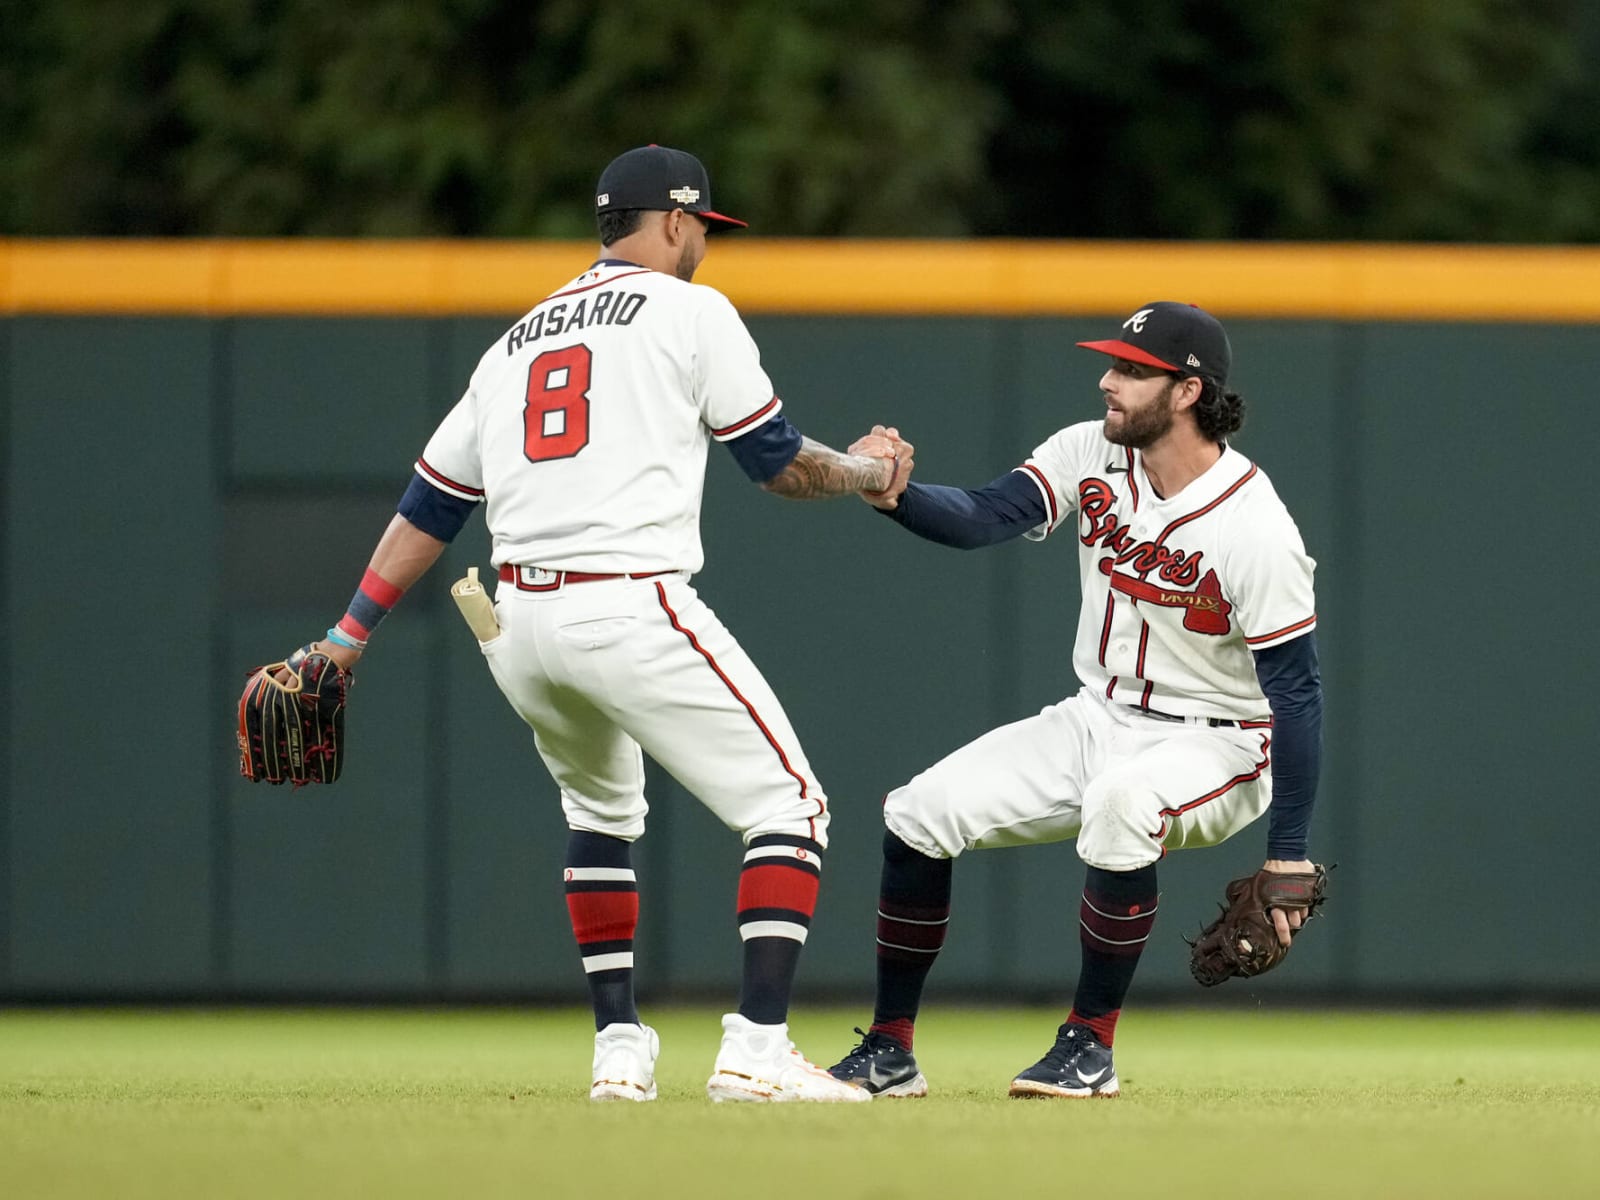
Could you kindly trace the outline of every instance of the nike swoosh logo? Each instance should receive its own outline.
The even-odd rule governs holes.
[[[1109,1068],[1103,1068],[1092,1074],[1087,1075],[1080,1069],[1075,1069],[1075,1072],[1082,1083],[1086,1085],[1092,1085],[1103,1077]]]
[[[868,1080],[875,1087],[886,1087],[894,1081],[893,1073],[883,1069],[875,1062],[869,1065]]]
[[[1108,473],[1127,473],[1128,468],[1125,466],[1107,465],[1105,469]]]

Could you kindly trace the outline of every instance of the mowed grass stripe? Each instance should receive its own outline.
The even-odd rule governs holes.
[[[1135,1010],[1120,1025],[1116,1060],[1125,1091],[1120,1101],[1020,1102],[1004,1098],[1008,1079],[1049,1047],[1059,1012],[933,1008],[919,1022],[918,1055],[935,1091],[929,1099],[856,1106],[712,1106],[702,1095],[719,1036],[717,1011],[674,1009],[646,1014],[663,1037],[656,1105],[590,1105],[586,1099],[592,1025],[584,1011],[12,1011],[0,1013],[0,1196],[539,1196],[604,1192],[646,1197],[943,1197],[1100,1192],[1204,1198],[1287,1191],[1306,1197],[1600,1195],[1600,1017],[1567,1012],[1457,1014]],[[848,1050],[865,1012],[801,1010],[792,1024],[802,1050],[826,1062]]]

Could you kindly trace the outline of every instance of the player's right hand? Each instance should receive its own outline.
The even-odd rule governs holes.
[[[339,669],[348,670],[360,659],[362,652],[323,639],[311,644],[309,650],[326,655]],[[280,684],[287,687],[293,685],[297,676],[285,666],[274,673],[273,678]]]
[[[850,453],[867,458],[886,458],[894,460],[894,472],[887,487],[880,491],[861,490],[861,498],[876,509],[891,509],[899,505],[899,497],[910,481],[910,474],[916,465],[912,459],[915,449],[893,426],[872,426],[872,431],[850,443]]]
[[[848,446],[847,453],[854,456],[873,457],[893,457],[897,432],[876,424],[869,433],[858,438]]]
[[[330,640],[322,639],[315,644],[315,649],[328,657],[341,669],[350,670],[362,656],[363,651],[341,645]]]
[[[914,465],[912,444],[901,437],[897,428],[880,425],[873,425],[872,431],[852,443],[848,450],[851,455],[894,458],[896,467],[888,487],[881,491],[862,491],[862,498],[875,507],[886,510],[893,510],[910,479]]]

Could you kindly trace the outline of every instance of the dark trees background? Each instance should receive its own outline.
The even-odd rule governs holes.
[[[1210,0],[969,0],[950,5],[892,0],[757,0],[720,6],[666,6],[641,0],[348,0],[0,0],[0,233],[12,235],[589,237],[592,181],[611,154],[651,140],[691,148],[711,166],[718,202],[769,235],[1100,237],[1577,242],[1600,240],[1600,5],[1582,0]]]

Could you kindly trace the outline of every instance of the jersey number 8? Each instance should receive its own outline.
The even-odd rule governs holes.
[[[524,451],[528,461],[536,462],[573,457],[587,445],[589,438],[589,400],[592,354],[587,345],[578,345],[540,353],[530,364],[524,415],[525,436]]]

